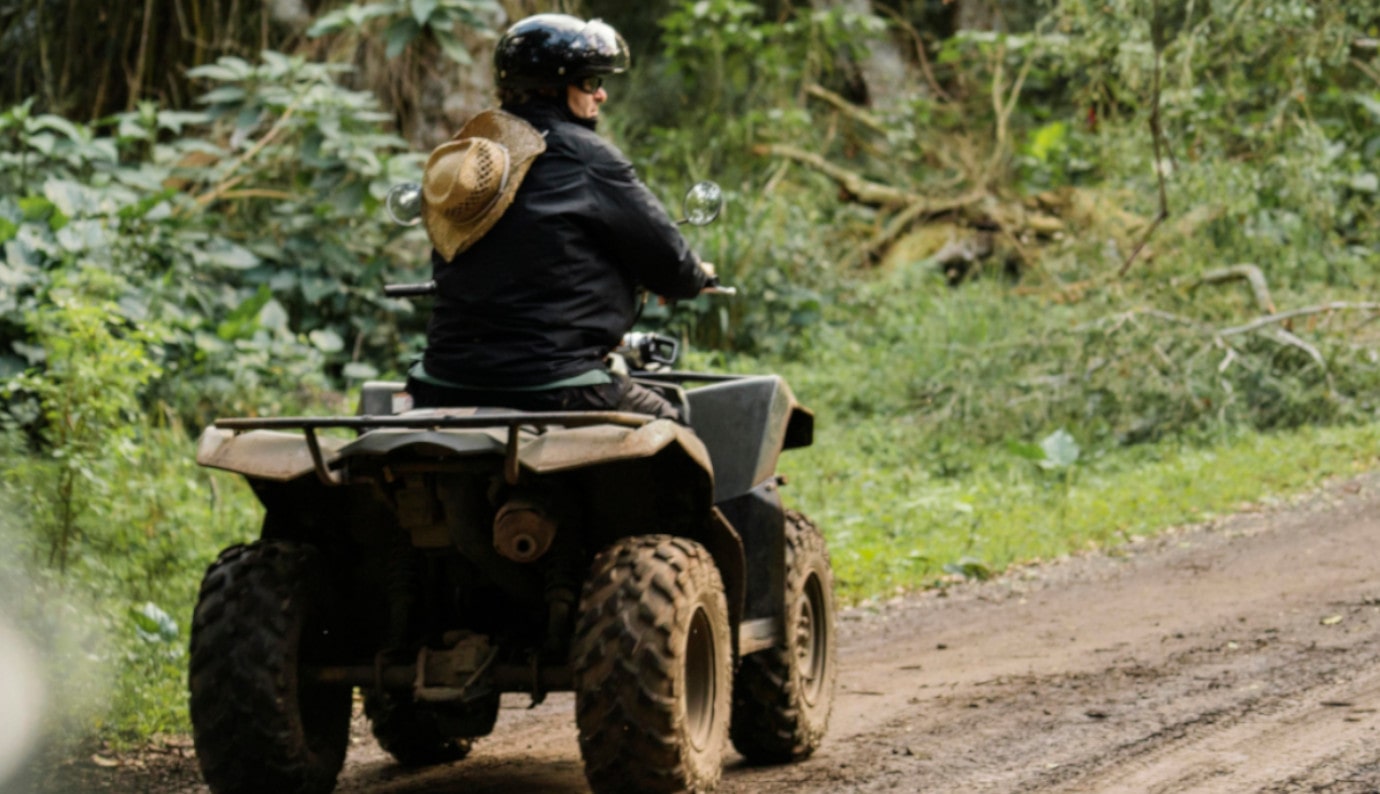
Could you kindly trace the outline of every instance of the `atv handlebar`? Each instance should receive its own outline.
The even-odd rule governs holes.
[[[437,291],[437,283],[433,280],[429,282],[405,284],[392,284],[384,285],[383,290],[385,296],[392,298],[423,297],[436,295]],[[712,279],[710,283],[701,290],[701,294],[716,295],[737,295],[737,288],[722,286],[717,279]]]
[[[418,297],[435,295],[437,291],[437,283],[433,280],[424,283],[402,284],[390,284],[383,287],[385,297],[395,298]]]

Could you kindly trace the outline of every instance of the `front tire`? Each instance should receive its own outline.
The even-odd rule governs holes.
[[[786,640],[769,649],[743,657],[735,683],[732,728],[732,743],[745,758],[754,763],[787,763],[811,756],[823,740],[832,707],[837,671],[834,631],[833,575],[824,539],[819,530],[802,514],[788,510],[786,518]]]
[[[324,660],[329,650],[331,590],[323,559],[312,547],[278,541],[228,548],[206,572],[193,619],[189,673],[190,709],[195,747],[206,783],[215,794],[247,794],[270,791],[297,794],[325,794],[333,789],[347,749],[352,700],[350,687],[309,685],[299,679],[303,666]]]
[[[720,575],[706,548],[683,538],[653,535],[621,539],[597,555],[584,587],[572,655],[580,743],[587,778],[595,794],[701,792],[714,788],[721,776],[729,723],[732,676],[729,620]]]

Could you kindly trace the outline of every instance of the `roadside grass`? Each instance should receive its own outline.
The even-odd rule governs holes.
[[[13,593],[0,607],[0,619],[14,622],[43,660],[49,701],[45,716],[46,735],[73,740],[96,737],[118,746],[141,742],[155,735],[186,732],[186,659],[192,613],[201,576],[222,547],[256,537],[261,508],[242,479],[196,467],[194,440],[178,427],[142,428],[136,443],[114,450],[91,471],[77,507],[79,527],[64,571],[51,561],[51,461],[11,453],[0,465],[5,471],[0,529],[10,551],[0,561],[0,591]]]
[[[1302,429],[1272,433],[1242,433],[1199,444],[1171,441],[1107,452],[1058,471],[1047,471],[1003,448],[987,449],[987,461],[955,477],[935,476],[919,464],[926,456],[924,433],[900,423],[867,420],[846,425],[823,425],[812,448],[783,454],[781,467],[791,480],[784,496],[821,526],[830,544],[838,596],[843,603],[858,603],[939,585],[960,577],[987,578],[1016,563],[1039,561],[1152,536],[1168,527],[1205,521],[1215,516],[1250,509],[1305,492],[1334,477],[1344,477],[1375,468],[1380,459],[1380,424]]]

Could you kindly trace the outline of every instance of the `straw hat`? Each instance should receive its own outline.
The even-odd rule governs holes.
[[[521,118],[500,110],[491,110],[480,114],[466,124],[452,140],[437,147],[426,162],[422,183],[424,223],[432,243],[446,260],[451,260],[483,236],[498,220],[510,205],[533,160],[547,148],[542,134]]]

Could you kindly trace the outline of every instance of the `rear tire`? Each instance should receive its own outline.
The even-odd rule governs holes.
[[[806,758],[818,748],[825,733],[832,706],[837,670],[834,631],[833,575],[824,539],[819,530],[802,514],[788,510],[786,518],[786,642],[743,658],[735,682],[731,737],[735,748],[749,761],[759,763],[784,763]]]
[[[374,691],[367,691],[364,700],[365,712],[371,723],[372,731],[381,748],[390,754],[401,766],[420,767],[459,761],[468,755],[473,743],[467,739],[447,736],[438,723],[435,713],[417,703]]]
[[[270,791],[297,794],[325,794],[333,789],[347,750],[352,701],[350,687],[308,685],[299,680],[301,667],[328,659],[331,594],[324,562],[314,548],[281,541],[265,541],[227,549],[206,572],[193,619],[190,658],[190,711],[195,747],[205,780],[215,794],[247,794]]]
[[[595,793],[634,792],[645,794],[711,790],[720,780],[729,724],[732,676],[729,620],[720,575],[706,549],[687,539],[653,535],[621,539],[597,555],[583,590],[572,655],[580,744],[588,781]]]

